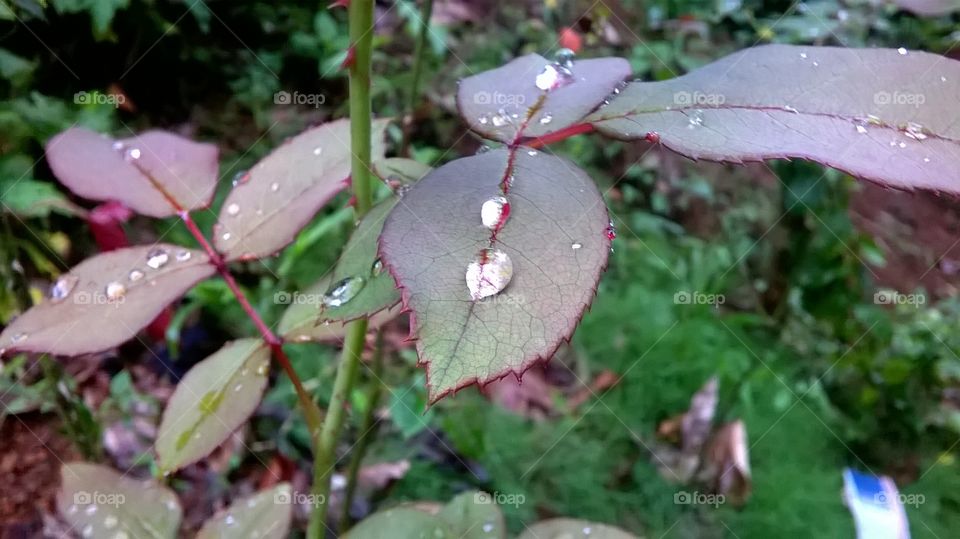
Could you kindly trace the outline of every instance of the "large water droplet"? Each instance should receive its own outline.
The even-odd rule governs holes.
[[[59,302],[65,299],[72,292],[79,280],[78,277],[70,275],[63,275],[51,286],[49,294],[50,300],[53,302]]]
[[[499,230],[506,221],[509,216],[510,210],[510,202],[503,196],[496,196],[489,199],[482,204],[481,211],[481,220],[484,226],[492,230]]]
[[[907,50],[906,48],[902,47],[901,47],[897,49],[897,50],[900,55],[906,55],[908,51]]]
[[[363,288],[365,284],[365,280],[359,276],[355,276],[342,279],[333,285],[324,296],[322,300],[323,305],[330,307],[338,307],[344,305],[355,297]]]
[[[554,58],[557,64],[567,69],[571,69],[575,58],[575,52],[568,48],[560,48],[556,53]]]
[[[147,257],[146,265],[152,269],[158,269],[164,266],[169,260],[169,254],[165,249],[157,248],[158,249],[153,249],[148,252]]]
[[[119,300],[123,298],[127,292],[126,288],[122,283],[114,281],[107,284],[105,288],[105,293],[108,300],[113,301]]]
[[[535,78],[535,84],[539,90],[550,91],[566,85],[573,81],[573,76],[569,69],[559,64],[548,64],[543,69]]]
[[[467,286],[474,301],[499,293],[509,284],[513,274],[513,265],[508,255],[502,251],[488,248],[480,252],[476,259],[468,264],[465,275]]]

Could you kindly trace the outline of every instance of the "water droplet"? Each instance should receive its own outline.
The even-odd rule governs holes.
[[[258,366],[257,370],[257,374],[261,376],[266,376],[268,372],[269,367],[269,363],[267,362],[263,362]]]
[[[615,227],[612,221],[610,221],[605,231],[605,234],[608,240],[613,240],[617,237],[617,232]]]
[[[897,49],[897,52],[901,55],[906,55],[908,51],[907,50],[906,48],[902,47],[901,47]]]
[[[815,61],[813,63],[812,61],[812,65],[815,67],[818,67],[819,66],[819,62]]]
[[[224,241],[228,241],[232,236],[230,232],[224,232],[221,236],[221,237]]]
[[[314,154],[312,155],[318,156],[322,154],[322,148],[318,146],[319,147],[314,148],[312,153]]]
[[[234,176],[232,180],[232,186],[236,187],[236,186],[244,184],[248,182],[250,178],[249,172],[245,171],[238,171]]]
[[[568,48],[560,48],[556,53],[554,57],[557,64],[568,69],[572,68],[575,57],[575,52]]]
[[[239,205],[235,203],[231,203],[226,209],[227,213],[231,216],[235,216],[239,214],[240,209]]]
[[[483,524],[482,528],[485,533],[490,533],[494,530],[494,526],[493,524],[488,522]]]
[[[487,115],[483,115],[478,118],[478,122],[482,125],[486,125],[489,121],[489,119]]]
[[[51,287],[49,293],[50,300],[53,302],[59,302],[65,299],[72,291],[80,279],[78,277],[70,275],[62,275]]]
[[[926,157],[922,160],[926,163],[930,162],[930,158]]]
[[[857,125],[856,128],[857,132],[861,134],[863,134],[867,133],[867,129],[863,126],[861,125]]]
[[[355,276],[345,278],[334,284],[323,297],[322,304],[328,307],[338,307],[344,305],[355,297],[363,288],[365,284],[365,280],[359,276]]]
[[[227,514],[224,520],[224,521],[226,525],[233,525],[235,522],[235,517],[231,514]]]
[[[243,385],[241,384],[237,384],[234,388],[234,392],[238,392],[242,389]]]
[[[125,147],[124,143],[120,141],[114,141],[112,145],[112,149],[116,151],[122,151]]]
[[[915,140],[924,140],[928,137],[921,125],[914,122],[908,122],[904,129],[905,135]]]
[[[144,277],[144,273],[140,270],[134,269],[129,272],[128,277],[131,282],[136,282]]]
[[[502,127],[510,123],[509,118],[503,115],[497,115],[492,118],[492,123],[494,127]]]
[[[98,505],[93,504],[86,506],[85,513],[87,515],[92,515],[96,513],[98,509]]]
[[[784,106],[782,110],[796,114],[800,112],[795,108],[791,106]]]
[[[510,202],[503,196],[495,196],[484,202],[481,207],[481,220],[484,226],[492,230],[499,230],[503,225],[509,216],[510,210]]]
[[[125,152],[125,157],[129,160],[138,160],[141,156],[141,150],[137,148],[131,148]]]
[[[588,526],[582,529],[583,534],[586,535],[590,535],[592,532],[592,528]]]
[[[543,125],[549,124],[552,120],[552,115],[548,114],[547,114],[540,118],[539,122],[542,126]]]
[[[87,538],[93,537],[93,526],[90,524],[85,525],[81,531],[81,533],[82,537]]]
[[[24,333],[20,332],[22,333],[17,333],[11,336],[11,342],[15,344],[18,343],[25,341],[28,337],[28,334]]]
[[[878,117],[874,115],[871,114],[867,116],[867,123],[871,124],[872,125],[882,125],[882,120]]]
[[[152,269],[158,269],[164,266],[169,260],[169,256],[167,250],[160,248],[153,249],[148,252],[147,257],[146,265]]]
[[[944,76],[941,76],[940,78],[941,82],[946,82],[947,80],[948,79]]]
[[[374,276],[378,276],[383,272],[384,266],[382,260],[378,258],[374,262],[372,266],[371,273]]]
[[[801,59],[805,59],[807,58],[807,54],[805,53],[800,53],[800,57]]]
[[[507,254],[502,251],[488,248],[480,252],[476,259],[468,264],[466,271],[466,284],[474,301],[499,293],[508,285],[512,277],[513,271],[512,262]]]
[[[107,297],[107,299],[112,301],[122,299],[125,295],[127,291],[125,286],[121,283],[113,281],[107,284],[105,289],[105,293]]]
[[[899,148],[906,148],[906,146],[907,146],[905,142],[902,141],[898,143]]]
[[[166,501],[166,508],[170,511],[175,511],[177,508],[177,503],[173,500],[171,499]],[[169,474],[164,474],[167,475]]]
[[[270,185],[270,189],[273,193],[274,192],[278,191],[280,186],[278,182],[274,182]]]
[[[118,522],[117,518],[113,515],[107,515],[104,519],[103,523],[105,528],[110,529],[116,526]]]
[[[67,508],[67,513],[71,515],[76,513],[79,509],[77,505],[73,504],[72,504]]]
[[[535,84],[539,90],[550,91],[566,85],[573,81],[573,76],[568,67],[558,64],[548,64],[543,69],[535,78]]]
[[[176,256],[176,260],[180,262],[188,261],[192,256],[191,251],[183,249],[177,252]]]
[[[535,150],[530,150],[527,152],[529,156],[535,156],[539,153]]]
[[[581,248],[582,248],[582,244],[578,242],[576,242],[570,245],[573,250],[577,250]]]

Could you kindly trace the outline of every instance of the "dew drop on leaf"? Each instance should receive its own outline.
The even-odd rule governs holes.
[[[226,209],[227,213],[231,216],[235,216],[239,214],[240,209],[239,205],[235,203],[231,203]]]
[[[897,50],[900,55],[906,55],[908,51],[907,50],[906,48],[902,47],[901,47],[897,49]]]
[[[322,148],[318,146],[319,147],[314,148],[312,153],[314,154],[312,155],[318,156],[322,154]]]
[[[612,241],[616,238],[617,232],[612,220],[608,225],[605,231],[605,235],[607,239]]]
[[[230,232],[224,232],[221,237],[224,241],[228,241],[232,236]]]
[[[568,69],[572,68],[575,57],[575,52],[568,48],[560,48],[555,55],[555,60],[557,64],[564,68]]]
[[[278,182],[274,182],[270,185],[270,189],[273,193],[274,192],[278,191],[280,186]]]
[[[861,134],[863,134],[867,133],[867,129],[863,126],[861,125],[857,125],[856,128],[857,132]]]
[[[91,538],[93,535],[93,526],[89,524],[88,523],[81,531],[81,533],[82,537],[87,538]]]
[[[128,160],[138,160],[141,156],[141,150],[137,148],[131,148],[125,152],[125,158]]]
[[[374,262],[371,269],[371,273],[374,277],[380,275],[383,271],[383,264],[382,260],[378,258]]]
[[[506,221],[510,213],[510,202],[503,196],[495,196],[484,202],[481,207],[481,220],[484,226],[492,230],[499,230]]]
[[[11,342],[15,344],[18,343],[22,342],[26,340],[28,336],[28,334],[24,333],[15,333],[11,338]]]
[[[548,114],[547,114],[540,118],[539,122],[542,126],[543,125],[549,124],[552,120],[552,115]]]
[[[468,264],[466,271],[466,282],[472,298],[475,301],[501,292],[509,283],[512,278],[513,272],[512,261],[506,253],[500,250],[488,248],[480,252],[476,259]]]
[[[152,269],[158,269],[164,266],[169,260],[169,254],[165,249],[159,248],[148,251],[147,256],[146,265]]]
[[[543,69],[536,77],[535,84],[539,90],[550,91],[566,85],[573,81],[573,76],[569,69],[559,64],[548,64]]]
[[[248,182],[250,178],[250,175],[248,171],[240,171],[235,174],[232,180],[232,186],[236,187],[238,185],[244,184]]]
[[[107,297],[107,299],[112,301],[121,299],[125,296],[127,291],[125,286],[121,283],[115,281],[107,284],[105,289],[105,293]]]
[[[176,256],[176,260],[181,262],[188,261],[192,257],[192,253],[188,250],[179,250]]]
[[[118,522],[116,517],[113,515],[107,515],[104,519],[103,523],[105,528],[110,529],[116,526]]]
[[[574,251],[575,250],[582,248],[582,244],[578,242],[576,242],[571,245],[571,247]]]
[[[112,149],[119,152],[120,151],[124,150],[125,146],[123,142],[117,141],[115,141],[112,145]]]
[[[136,282],[144,277],[144,273],[140,270],[134,269],[129,272],[128,277],[131,282]]]
[[[333,285],[324,296],[322,300],[323,305],[329,307],[338,307],[344,305],[355,297],[363,288],[365,284],[365,280],[359,276],[354,276],[342,279]]]
[[[57,280],[50,289],[50,300],[54,302],[59,302],[66,299],[75,287],[79,279],[78,277],[70,275],[64,275]]]

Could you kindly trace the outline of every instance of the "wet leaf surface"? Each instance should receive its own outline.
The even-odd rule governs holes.
[[[249,338],[229,342],[217,352],[195,365],[179,382],[164,411],[156,442],[159,467],[165,471],[172,471],[203,458],[214,450],[245,422],[259,404],[268,381],[270,350],[260,339]]]
[[[51,353],[62,355],[75,355],[100,351],[116,346],[132,338],[167,306],[200,281],[216,272],[204,253],[167,244],[119,249],[92,257],[82,262],[53,284],[49,297],[17,318],[0,335],[0,349]]]
[[[506,527],[502,513],[490,494],[478,491],[468,491],[457,496],[441,509],[437,516],[446,522],[460,539],[486,539],[497,538],[502,539],[506,537]]]
[[[609,95],[631,74],[628,61],[618,58],[603,58],[572,61],[566,74],[564,66],[536,54],[530,54],[516,59],[501,67],[469,77],[461,81],[457,96],[459,111],[471,128],[487,138],[507,142],[513,141],[522,128],[523,135],[529,137],[539,136],[562,129],[576,123],[589,113]],[[554,89],[542,89],[545,74],[557,80]]]
[[[348,531],[344,536],[347,539],[381,539],[387,537],[422,537],[434,539],[450,539],[459,537],[444,521],[435,516],[415,509],[404,507],[399,507],[379,512],[366,518]]]
[[[557,518],[540,522],[528,527],[518,539],[564,538],[573,539],[638,539],[636,536],[613,526],[582,520],[563,518]]]
[[[292,520],[293,500],[291,486],[286,483],[282,483],[273,488],[236,501],[228,508],[220,512],[205,523],[197,535],[196,539],[214,539],[234,537],[251,537],[259,539],[281,539],[287,537]]]
[[[509,217],[495,234],[481,222],[482,203],[501,193],[501,184],[508,169],[509,150],[498,150],[454,161],[434,171],[410,189],[388,218],[381,238],[381,258],[401,286],[405,304],[413,310],[412,336],[416,338],[421,363],[426,364],[431,403],[459,387],[475,382],[485,383],[512,372],[521,373],[539,358],[549,358],[563,341],[569,338],[590,301],[610,250],[607,210],[596,187],[584,172],[563,159],[520,147],[510,168],[513,178],[507,196],[511,206]],[[511,275],[503,289],[477,300],[467,282],[495,273],[487,270],[494,264],[478,262],[478,254],[491,247],[511,261]],[[487,283],[482,286],[484,294],[495,289]]]
[[[188,210],[206,207],[212,199],[218,178],[218,151],[215,145],[195,142],[166,131],[148,131],[135,137],[115,140],[85,128],[74,127],[56,135],[46,144],[46,158],[53,172],[62,183],[79,196],[97,201],[118,200],[139,214],[155,217],[164,217],[177,214],[177,206]]]
[[[346,187],[350,171],[350,125],[348,120],[338,120],[308,130],[290,139],[259,162],[244,175],[226,198],[221,209],[218,225],[214,229],[214,246],[229,259],[254,259],[271,255],[287,245],[324,204]],[[374,124],[372,138],[372,161],[382,159],[384,152],[383,139],[388,120],[376,120]]]
[[[61,469],[61,488],[57,496],[57,508],[59,513],[71,526],[78,537],[116,537],[162,539],[176,537],[182,516],[182,509],[173,491],[153,481],[139,481],[123,475],[109,467],[83,462],[65,463]]]
[[[683,76],[665,82],[631,82],[611,103],[586,119],[604,133],[617,138],[636,139],[655,132],[663,146],[694,159],[739,162],[779,158],[800,158],[815,161],[873,181],[904,189],[920,188],[960,193],[960,117],[956,105],[960,91],[960,62],[929,53],[888,49],[866,49],[771,45],[743,50]]]
[[[412,159],[404,158],[387,158],[373,163],[373,169],[375,174],[383,181],[394,190],[417,182],[431,172],[433,168]]]

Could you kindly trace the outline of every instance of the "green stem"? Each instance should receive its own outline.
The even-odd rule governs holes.
[[[377,410],[383,390],[383,384],[381,380],[383,369],[383,347],[384,341],[383,330],[377,332],[376,346],[372,360],[372,373],[367,402],[367,408],[360,432],[360,436],[352,452],[343,504],[343,508],[340,523],[340,530],[345,531],[351,523],[350,510],[357,486],[357,480],[363,459],[371,442],[375,437],[378,425],[377,416]]]
[[[422,76],[425,51],[430,19],[432,15],[433,0],[423,0],[420,16],[420,25],[414,52],[414,62],[411,83],[407,98],[407,112],[403,122],[403,140],[401,146],[401,155],[408,155],[408,151],[415,107],[419,92],[419,87]]]
[[[350,67],[349,102],[351,129],[351,174],[356,216],[358,220],[372,207],[371,143],[372,119],[371,110],[370,87],[373,28],[373,0],[352,0],[349,5],[349,31],[351,46],[353,50],[353,63]],[[325,530],[331,478],[335,464],[335,449],[345,419],[347,402],[355,380],[364,346],[368,321],[364,318],[349,323],[340,362],[337,371],[326,417],[316,447],[314,458],[313,494],[316,504],[310,518],[307,537],[311,539],[322,539]]]

